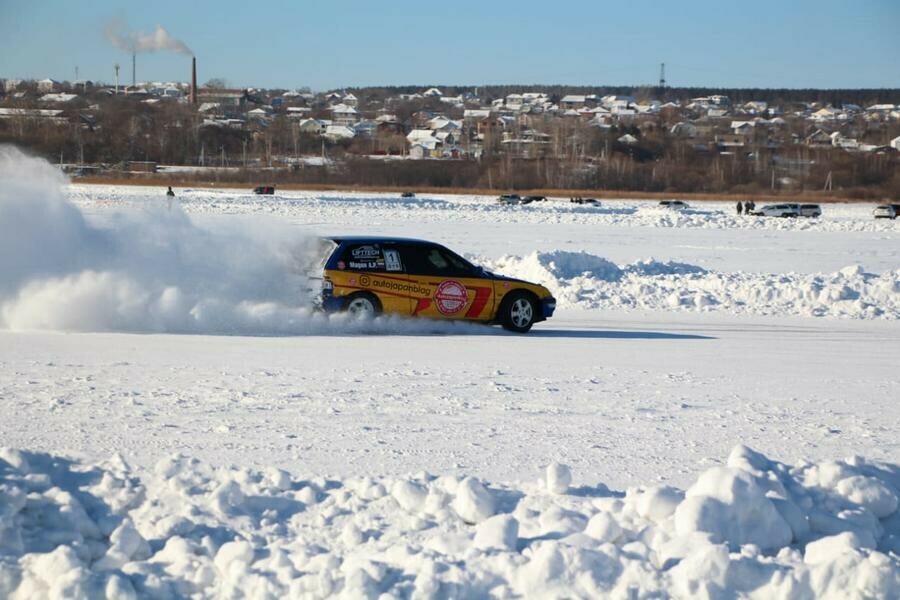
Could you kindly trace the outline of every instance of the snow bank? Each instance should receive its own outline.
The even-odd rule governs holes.
[[[600,257],[581,252],[554,251],[550,252],[534,252],[525,256],[507,255],[495,260],[475,259],[491,270],[509,276],[540,282],[551,290],[561,308],[683,310],[702,311],[719,310],[741,314],[821,316],[866,319],[900,319],[900,270],[887,271],[880,275],[867,273],[857,264],[829,274],[771,274],[714,272],[689,264],[648,260],[620,266]]]
[[[94,465],[54,456],[0,448],[0,598],[76,597],[147,598],[200,597],[423,597],[706,597],[890,598],[900,595],[900,516],[897,507],[900,466],[873,464],[859,458],[815,464],[784,465],[738,445],[723,466],[703,472],[687,492],[657,486],[629,488],[624,494],[611,492],[603,485],[574,487],[548,489],[542,469],[535,468],[536,481],[512,485],[489,485],[470,477],[419,475],[405,479],[300,477],[275,469],[217,468],[180,455],[161,461],[152,472],[135,472],[120,456]],[[570,472],[563,465],[552,465],[545,478],[553,483]]]

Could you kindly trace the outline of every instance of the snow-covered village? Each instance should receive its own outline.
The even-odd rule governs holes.
[[[102,0],[89,5],[52,0],[0,4],[0,600],[111,599],[770,599],[900,599],[900,74],[897,70],[899,7],[874,0],[855,3],[762,0],[752,23],[708,0],[677,8],[652,0],[641,7],[576,1],[565,12],[526,2],[431,7],[400,0],[391,10],[373,3],[290,3],[273,7],[160,1],[151,5]]]

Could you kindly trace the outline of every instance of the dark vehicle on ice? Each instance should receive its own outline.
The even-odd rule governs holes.
[[[311,278],[321,278],[322,283],[319,304],[327,312],[345,311],[359,316],[373,316],[386,313],[446,320],[464,320],[501,325],[510,331],[525,333],[536,323],[545,320],[553,315],[557,303],[550,291],[541,285],[492,273],[438,244],[424,240],[386,237],[330,237],[321,239],[319,273],[311,273]]]

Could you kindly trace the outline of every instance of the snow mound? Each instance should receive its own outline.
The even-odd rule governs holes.
[[[552,291],[560,308],[719,311],[741,314],[831,317],[862,319],[900,319],[900,270],[888,271],[880,275],[868,273],[858,264],[827,274],[785,274],[729,273],[709,271],[695,265],[647,260],[619,266],[603,258],[585,253],[556,252],[534,252],[525,256],[507,255],[495,260],[479,259],[486,267],[503,275],[539,282]]]
[[[870,463],[860,458],[790,467],[738,445],[723,466],[704,471],[686,493],[657,485],[613,494],[603,485],[548,489],[542,469],[535,467],[535,481],[511,485],[486,484],[470,477],[420,475],[406,479],[298,477],[276,469],[218,468],[180,455],[163,460],[150,472],[135,471],[119,455],[97,464],[6,448],[0,450],[0,597],[104,597],[127,598],[220,597],[505,597],[757,597],[886,598],[900,596],[900,519],[896,501],[900,479],[900,466]]]

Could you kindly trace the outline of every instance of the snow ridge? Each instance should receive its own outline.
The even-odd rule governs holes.
[[[217,468],[182,455],[161,461],[151,473],[135,472],[120,455],[95,465],[7,448],[0,449],[0,596],[12,598],[74,597],[147,598],[202,597],[413,597],[710,597],[886,598],[900,595],[900,466],[870,463],[860,458],[789,467],[743,446],[736,446],[723,466],[708,469],[685,491],[663,486],[636,487],[619,494],[601,484],[573,486],[566,465],[551,464],[544,479],[513,485],[488,484],[471,477],[419,475],[401,479],[362,477],[333,480],[317,476],[302,478],[277,469]]]
[[[785,315],[863,319],[900,319],[900,270],[888,271],[879,275],[865,272],[861,266],[854,265],[829,274],[796,274],[721,273],[682,263],[658,261],[651,259],[620,266],[594,254],[556,250],[551,252],[534,252],[524,256],[507,255],[495,260],[480,258],[473,259],[497,273],[541,283],[552,291],[560,308],[725,311],[738,314]]]

